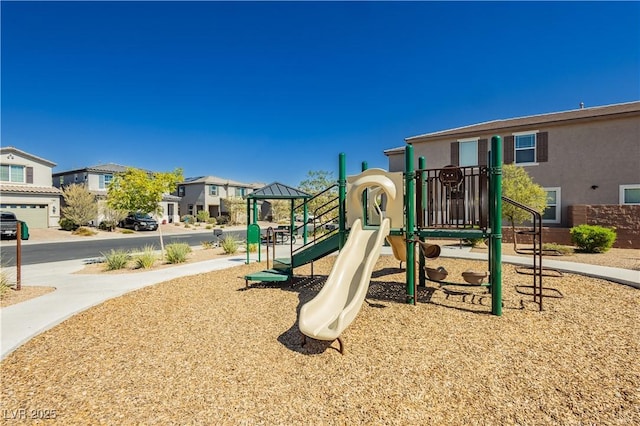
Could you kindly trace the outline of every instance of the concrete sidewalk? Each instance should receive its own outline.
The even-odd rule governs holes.
[[[45,286],[57,287],[55,291],[34,299],[0,309],[1,330],[0,343],[0,360],[4,358],[25,342],[76,314],[107,300],[144,287],[180,277],[223,269],[243,264],[246,260],[246,254],[230,257],[177,266],[160,270],[132,274],[100,275],[73,274],[84,267],[83,261],[79,260],[24,266],[22,270],[22,285]],[[631,270],[544,259],[543,266],[567,272],[590,276],[640,288],[640,271]],[[441,257],[487,260],[487,254],[471,252],[469,247],[444,246],[441,253]],[[503,256],[503,262],[524,265],[531,265],[532,261],[530,257]],[[383,247],[382,254],[391,255],[391,247]]]

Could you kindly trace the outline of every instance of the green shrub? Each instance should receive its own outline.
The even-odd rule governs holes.
[[[248,244],[247,249],[249,253],[255,253],[259,250],[258,249],[259,244],[255,243],[250,243],[252,244]]]
[[[221,241],[221,246],[226,254],[235,254],[237,251],[239,247],[238,241],[233,237],[231,236],[227,236]]]
[[[217,223],[217,222],[216,218],[210,217],[209,219],[208,217],[207,223],[212,225],[216,225]]]
[[[195,217],[192,215],[185,215],[181,217],[181,221],[188,224],[192,224],[195,223]]]
[[[608,251],[613,245],[616,239],[616,233],[614,229],[595,225],[580,225],[570,229],[571,238],[573,243],[582,251],[589,253],[602,253]]]
[[[136,233],[132,230],[128,229],[122,229],[120,232],[120,233],[125,234],[133,234]]]
[[[141,269],[150,269],[154,264],[158,257],[155,251],[155,247],[152,245],[146,245],[141,251],[141,253],[135,256],[135,262],[136,268]]]
[[[469,246],[475,247],[479,245],[484,242],[485,238],[467,238],[462,240],[465,245],[471,245]]]
[[[166,258],[167,262],[173,264],[186,262],[188,254],[192,251],[191,247],[186,243],[173,243],[166,246]]]
[[[73,235],[84,236],[92,236],[97,234],[97,232],[90,228],[82,226],[73,231],[72,232]]]
[[[205,210],[202,210],[197,213],[197,218],[198,222],[207,222],[210,217],[210,213],[209,212]]]
[[[125,268],[130,260],[130,256],[128,252],[124,250],[120,249],[116,250],[112,249],[109,253],[102,253],[102,255],[105,259],[106,266],[106,270],[116,270]]]
[[[62,230],[68,231],[72,231],[78,228],[78,224],[77,226],[72,220],[65,218],[61,218],[59,221],[59,225]]]
[[[213,229],[213,226],[211,225],[206,225],[205,228],[206,229],[208,230]]]

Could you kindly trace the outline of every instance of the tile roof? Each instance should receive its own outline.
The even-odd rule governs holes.
[[[37,194],[62,194],[61,190],[55,187],[24,185],[10,185],[0,184],[0,192],[22,193]]]
[[[225,185],[237,187],[260,188],[264,184],[256,183],[244,183],[232,180],[210,175],[208,176],[202,176],[186,178],[181,184],[194,184],[198,183],[202,184]]]

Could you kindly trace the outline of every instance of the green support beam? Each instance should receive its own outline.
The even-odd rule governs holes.
[[[406,264],[406,285],[407,303],[415,305],[416,302],[415,297],[415,243],[413,242],[415,227],[415,189],[414,152],[412,144],[405,147],[405,168],[406,190],[405,200],[406,216],[406,251],[407,255]]]
[[[492,304],[492,314],[499,316],[502,314],[502,273],[501,256],[502,234],[502,144],[500,136],[493,136],[491,140],[490,186],[490,210],[489,215],[491,224],[489,261],[491,286]]]
[[[344,245],[346,241],[346,171],[346,157],[344,153],[339,153],[339,177],[338,181],[339,189],[339,232],[340,236],[339,249],[340,251]]]

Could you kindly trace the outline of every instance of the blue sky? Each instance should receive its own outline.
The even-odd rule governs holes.
[[[346,152],[349,174],[359,171],[361,161],[367,161],[370,167],[388,167],[382,150],[403,145],[405,137],[490,120],[573,109],[583,101],[587,107],[640,100],[640,2],[235,2],[1,2],[1,134],[3,146],[13,146],[57,163],[56,172],[110,162],[159,171],[183,167],[186,176],[213,175],[246,182],[280,182],[295,186],[312,170],[337,171],[337,154]]]

